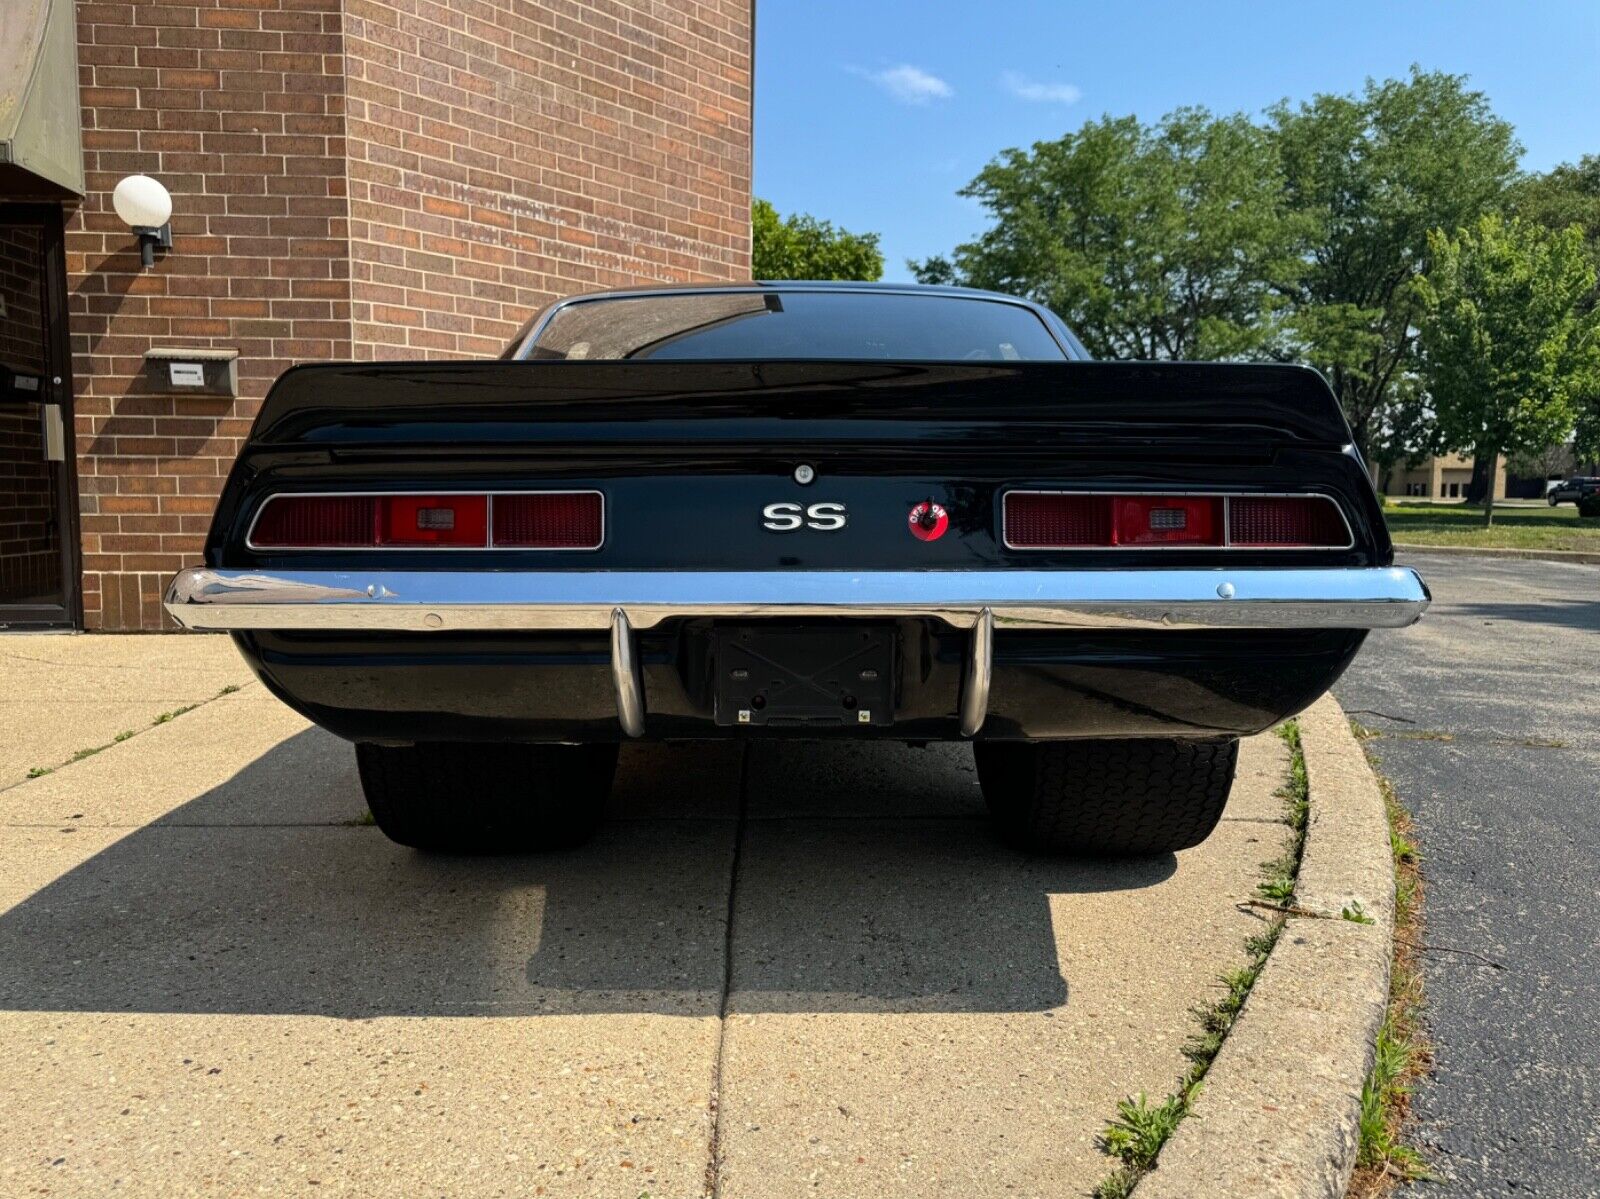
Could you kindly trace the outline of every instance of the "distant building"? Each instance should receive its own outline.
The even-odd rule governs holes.
[[[1447,454],[1426,459],[1410,470],[1401,463],[1379,480],[1381,491],[1387,496],[1399,498],[1420,498],[1437,500],[1464,499],[1469,489],[1473,471],[1473,460],[1458,454]],[[1507,468],[1505,456],[1497,460],[1494,483],[1494,499],[1507,499]]]

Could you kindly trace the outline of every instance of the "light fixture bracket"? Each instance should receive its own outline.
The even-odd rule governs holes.
[[[170,220],[160,226],[132,225],[132,231],[139,239],[142,266],[146,268],[153,266],[155,249],[170,250],[173,244]]]

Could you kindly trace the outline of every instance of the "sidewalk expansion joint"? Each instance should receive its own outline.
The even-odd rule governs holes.
[[[241,684],[229,684],[213,695],[161,714],[142,727],[124,731],[107,743],[78,750],[70,757],[52,766],[32,768],[24,778],[8,783],[0,783],[0,792],[4,792],[30,781],[52,774],[132,740],[141,735],[232,694],[254,685],[254,680]]]
[[[735,826],[733,854],[730,866],[724,942],[724,968],[718,1016],[718,1032],[712,1068],[710,1106],[711,1127],[703,1191],[711,1199],[720,1197],[722,1165],[722,1088],[729,1008],[733,986],[735,919],[741,859],[748,825],[750,747],[746,744],[741,756],[738,792],[738,811]]]

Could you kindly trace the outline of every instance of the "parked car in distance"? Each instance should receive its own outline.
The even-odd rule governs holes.
[[[1554,484],[1547,493],[1547,503],[1553,507],[1561,503],[1571,503],[1578,504],[1585,495],[1600,493],[1600,477],[1588,476],[1575,476]]]
[[[499,360],[305,366],[287,371],[272,388],[224,488],[200,566],[172,581],[166,611],[187,628],[228,630],[266,687],[305,716],[352,742],[375,823],[394,840],[423,849],[510,849],[574,843],[598,826],[622,741],[787,738],[972,740],[982,791],[1003,834],[1033,851],[1157,855],[1198,845],[1218,823],[1232,783],[1239,741],[1307,707],[1340,676],[1372,628],[1410,625],[1430,601],[1416,573],[1395,566],[1380,505],[1335,397],[1316,372],[1289,366],[1094,361],[1050,311],[1012,297],[953,288],[757,282],[598,293],[560,301],[535,318]]]

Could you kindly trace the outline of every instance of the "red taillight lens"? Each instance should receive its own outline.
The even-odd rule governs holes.
[[[323,548],[371,547],[377,542],[377,496],[278,496],[269,501],[262,510],[250,535],[251,544],[263,548]]]
[[[1271,497],[1239,496],[1229,499],[1229,541],[1231,545],[1245,547],[1342,547],[1349,543],[1349,533],[1335,503],[1320,497],[1301,496]]]
[[[1143,496],[1114,496],[1114,544],[1125,546],[1160,545],[1219,546],[1223,543],[1222,501],[1221,497]]]
[[[602,497],[597,492],[496,495],[493,504],[493,541],[497,548],[556,548],[594,549],[601,544],[603,533]]]
[[[1350,545],[1350,533],[1336,501],[1323,496],[1212,496],[1007,492],[1004,501],[1004,538],[1007,546],[1017,549],[1056,549],[1128,547],[1341,548]]]
[[[1005,505],[1005,541],[1012,548],[1072,548],[1159,545],[1220,546],[1223,540],[1222,503],[1221,497],[1127,496],[1020,492],[1007,494]]]
[[[378,547],[485,547],[488,543],[488,497],[483,495],[406,495],[379,497]]]
[[[603,499],[598,492],[577,493],[423,494],[385,495],[281,495],[270,498],[261,510],[248,542],[260,549],[419,548],[498,548],[596,549],[603,540]]]
[[[1069,548],[1106,546],[1111,544],[1111,496],[1015,492],[1006,495],[1004,506],[1005,543],[1014,548]]]

